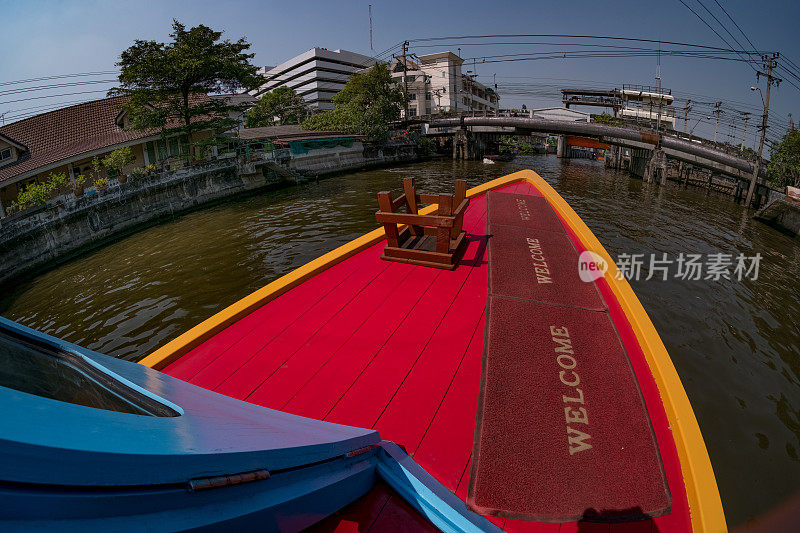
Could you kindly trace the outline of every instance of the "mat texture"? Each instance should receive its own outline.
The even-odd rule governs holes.
[[[489,228],[489,284],[492,295],[520,298],[557,304],[601,310],[607,308],[595,284],[581,281],[578,268],[578,254],[567,235],[540,230],[491,224]]]
[[[637,520],[670,512],[671,499],[651,424],[635,377],[614,325],[594,284],[581,282],[577,274],[577,254],[566,234],[529,227],[530,220],[548,220],[547,210],[555,217],[548,203],[526,204],[530,213],[526,220],[513,221],[520,204],[509,194],[495,193],[489,196],[489,291],[481,387],[467,499],[468,505],[481,514],[548,522],[569,522],[582,519],[611,522]],[[544,254],[552,283],[541,283],[542,272],[531,270],[530,239],[537,239],[536,260]],[[498,224],[498,219],[513,224]]]
[[[487,194],[488,207],[491,224],[515,226],[561,233],[566,235],[565,229],[545,198],[524,194],[503,193],[490,190]]]

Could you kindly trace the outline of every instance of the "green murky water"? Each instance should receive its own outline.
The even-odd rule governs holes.
[[[633,286],[664,340],[691,400],[707,442],[730,525],[738,524],[800,490],[800,262],[800,243],[752,220],[746,211],[726,198],[708,196],[702,191],[652,186],[584,159],[563,163],[552,157],[524,157],[502,164],[434,162],[350,174],[226,203],[145,230],[3,291],[0,310],[3,316],[104,353],[135,360],[242,297],[292,269],[375,227],[376,192],[399,189],[400,177],[415,176],[422,191],[451,190],[454,177],[464,177],[473,185],[524,167],[539,171],[572,205],[614,257],[622,253],[665,254],[674,259],[681,253],[762,254],[758,281],[632,280]]]

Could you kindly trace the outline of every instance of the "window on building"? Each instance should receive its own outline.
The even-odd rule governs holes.
[[[407,82],[410,83],[414,82],[416,78],[416,76],[412,76],[407,76]]]
[[[11,148],[7,148],[0,151],[0,161],[3,161],[7,159],[10,159],[12,155],[11,152]]]
[[[426,110],[426,114],[429,115],[430,115],[432,111],[431,107],[427,107]]]
[[[164,139],[160,139],[157,141],[158,159],[161,160],[166,160],[168,156],[167,149],[167,144]]]
[[[416,99],[416,93],[410,93],[409,96],[409,100],[411,101],[415,101]]]
[[[146,149],[148,160],[150,164],[154,164],[157,160],[156,155],[155,144],[152,140],[146,143]]]
[[[426,95],[426,100],[429,101],[432,99],[432,94],[431,92],[427,92]]]
[[[417,116],[417,109],[414,107],[410,107],[409,110],[409,117],[412,117]]]

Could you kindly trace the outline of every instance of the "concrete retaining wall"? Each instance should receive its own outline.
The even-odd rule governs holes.
[[[77,199],[71,195],[52,200],[41,206],[0,219],[0,283],[27,272],[31,272],[64,260],[99,245],[113,237],[155,222],[161,218],[194,209],[204,204],[246,192],[298,182],[308,177],[377,166],[414,161],[417,157],[414,146],[379,148],[363,145],[359,142],[348,148],[342,147],[315,150],[280,161],[273,153],[262,154],[246,164],[233,159],[221,160],[199,168],[186,169],[112,185],[108,189]]]
[[[356,142],[350,147],[339,146],[331,148],[310,150],[307,154],[294,154],[287,165],[291,170],[307,174],[322,175],[382,165],[415,161],[417,157],[415,145],[392,145],[377,147]]]
[[[765,207],[757,212],[753,217],[757,219],[796,237],[800,237],[800,202],[789,199],[781,198],[777,198],[771,202]]]
[[[199,169],[187,169],[111,186],[107,189],[78,199],[64,197],[50,201],[32,210],[27,210],[0,220],[0,283],[25,271],[34,270],[52,262],[64,259],[88,247],[99,244],[113,236],[153,222],[159,218],[195,208],[200,205],[239,193],[279,184],[285,179],[270,171],[252,175],[238,175],[235,160],[230,160]]]

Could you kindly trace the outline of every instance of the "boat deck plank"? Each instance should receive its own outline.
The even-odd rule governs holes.
[[[379,430],[383,438],[401,444],[416,461],[462,500],[466,499],[481,374],[487,284],[485,195],[472,199],[463,224],[470,238],[463,262],[453,272],[378,260],[385,243],[379,243],[322,272],[230,326],[164,369],[167,373],[227,395],[299,415]],[[688,511],[679,462],[655,383],[631,331],[624,330],[624,317],[615,301],[608,309],[629,353],[652,419],[673,498],[673,514],[629,524],[565,524],[529,522],[491,517],[492,522],[509,531],[605,531],[610,533],[689,530]],[[379,531],[428,525],[388,488],[377,486],[366,496],[318,525],[324,531]],[[514,183],[502,191],[542,196],[528,183]],[[606,300],[613,298],[607,285],[599,287]]]

